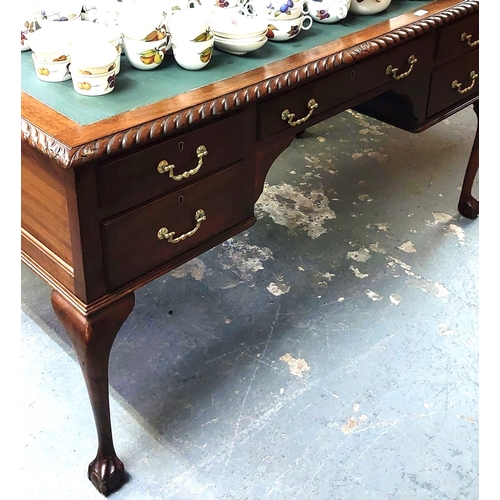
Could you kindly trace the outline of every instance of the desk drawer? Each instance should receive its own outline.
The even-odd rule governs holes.
[[[241,222],[253,217],[254,180],[252,170],[242,163],[238,163],[204,178],[144,206],[107,221],[102,224],[104,258],[108,284],[111,290],[116,288],[160,266]],[[175,232],[171,237],[175,242],[162,239],[157,235],[162,228],[168,228],[164,233]],[[201,220],[204,212],[205,220]],[[203,213],[197,214],[201,209]]]
[[[478,13],[438,29],[437,38],[437,45],[435,61],[435,66],[438,66],[460,56],[472,51],[478,47],[479,43],[479,13]]]
[[[233,116],[215,122],[150,147],[128,156],[98,167],[99,204],[103,208],[105,216],[114,214],[143,202],[205,176],[216,170],[243,158],[244,117],[243,113],[238,113]],[[159,173],[158,167],[161,161],[164,173]],[[208,153],[204,156],[203,147]]]
[[[479,77],[474,78],[472,71],[479,76],[479,50],[475,50],[433,71],[432,76],[427,115],[429,117],[470,96],[478,93],[479,89]],[[459,87],[454,85],[454,81],[462,85]]]
[[[284,130],[291,127],[282,117],[283,110],[288,110],[296,115],[293,120],[304,118],[309,113],[308,102],[313,98],[319,106],[311,112],[315,116],[379,86],[392,82],[397,83],[391,74],[387,75],[386,70],[389,65],[398,69],[397,75],[408,71],[411,66],[409,59],[411,55],[417,59],[408,75],[400,80],[407,82],[411,79],[417,83],[428,75],[431,69],[434,46],[434,37],[432,32],[419,38],[403,44],[329,75],[318,79],[286,93],[261,103],[258,107],[258,137],[263,138]]]

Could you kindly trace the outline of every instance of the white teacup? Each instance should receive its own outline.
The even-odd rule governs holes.
[[[168,17],[168,29],[174,40],[199,40],[207,37],[207,34],[210,32],[211,16],[210,12],[205,8],[190,8],[173,12],[173,14]]]
[[[189,70],[198,70],[204,68],[210,61],[212,57],[214,44],[214,37],[212,36],[206,40],[197,42],[193,41],[183,41],[175,43],[175,39],[173,42],[172,49],[175,61],[183,68]]]
[[[123,39],[123,48],[127,59],[134,68],[142,70],[152,70],[158,67],[163,62],[165,53],[170,48],[172,41],[169,34],[165,39],[158,41],[149,41],[131,39],[124,36]]]
[[[158,38],[165,34],[165,15],[163,9],[155,4],[149,6],[142,3],[126,3],[121,8],[117,21],[118,27],[123,35],[130,39],[150,41]],[[159,36],[155,32],[161,33]]]
[[[235,8],[240,5],[240,4],[238,0],[204,0],[203,5],[205,5],[211,7],[229,9]],[[194,1],[198,1],[200,0],[196,0]]]
[[[37,18],[37,12],[33,9],[32,11],[20,12],[21,20],[21,51],[26,51],[30,49],[29,40],[30,34],[37,30],[39,26],[38,25],[36,20]]]
[[[322,23],[334,23],[346,17],[349,11],[351,0],[306,0],[309,7],[309,14],[313,19],[314,21]]]
[[[68,23],[62,23],[54,22],[45,27],[39,29],[30,34],[29,39],[30,48],[36,54],[37,62],[57,62],[70,60],[70,53],[71,47],[74,37],[74,30],[72,30]]]
[[[391,0],[364,0],[360,2],[355,0],[352,2],[351,13],[358,15],[372,15],[381,12],[389,7]]]
[[[306,31],[312,27],[313,19],[308,15],[303,15],[294,19],[287,19],[271,21],[268,21],[268,29],[267,36],[270,41],[286,41],[296,37],[300,32],[302,30]]]
[[[278,19],[276,20],[296,19],[303,15],[308,13],[309,7],[306,0],[246,0],[243,6],[243,12],[249,15],[256,16],[271,20]]]

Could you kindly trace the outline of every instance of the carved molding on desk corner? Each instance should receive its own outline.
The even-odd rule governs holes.
[[[381,36],[362,43],[259,83],[181,111],[176,114],[170,115],[73,149],[67,147],[55,140],[26,121],[22,120],[22,130],[25,139],[29,140],[30,144],[58,162],[62,167],[72,167],[98,158],[110,156],[138,145],[142,145],[170,134],[188,125],[195,124],[238,108],[241,104],[256,101],[278,91],[295,85],[311,77],[352,64],[369,56],[449,23],[479,10],[479,0],[465,0],[459,4],[389,32]]]
[[[54,159],[63,166],[68,166],[70,163],[70,148],[69,148],[52,137],[40,130],[29,122],[21,118],[21,129],[22,139],[27,140],[29,144],[43,153],[50,158]]]

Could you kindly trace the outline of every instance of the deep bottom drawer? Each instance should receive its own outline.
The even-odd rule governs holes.
[[[448,63],[433,71],[432,76],[427,115],[429,117],[453,105],[478,93],[479,89],[479,51],[475,50]]]
[[[106,221],[102,224],[104,256],[107,278],[110,289],[115,289],[166,263],[206,241],[253,216],[254,181],[252,171],[241,162],[234,165],[125,214]]]

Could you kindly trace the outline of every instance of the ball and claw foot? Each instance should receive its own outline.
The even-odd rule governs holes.
[[[115,456],[111,456],[103,457],[98,455],[89,465],[88,470],[88,477],[89,479],[95,487],[102,495],[107,496],[116,491],[126,482],[127,478],[123,463]]]
[[[479,201],[474,198],[475,197],[471,197],[466,201],[460,201],[458,208],[460,214],[467,218],[472,219],[476,219],[479,214]]]

